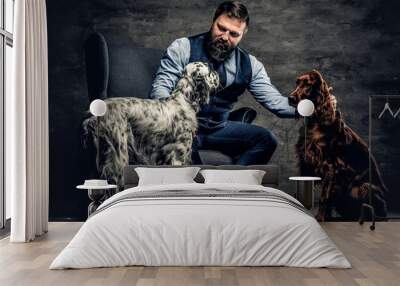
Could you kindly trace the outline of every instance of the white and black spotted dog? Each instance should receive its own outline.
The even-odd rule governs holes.
[[[91,117],[83,121],[84,140],[92,139],[95,147],[98,139],[100,150],[96,150],[99,156],[97,166],[100,177],[108,179],[121,186],[123,168],[130,163],[150,165],[186,165],[191,163],[191,151],[193,136],[198,128],[196,116],[202,105],[208,103],[210,94],[219,87],[219,78],[217,73],[209,68],[206,63],[194,62],[187,65],[184,70],[181,78],[178,82],[176,87],[169,98],[159,100],[130,97],[126,98],[112,98],[106,99],[107,111],[103,117]]]

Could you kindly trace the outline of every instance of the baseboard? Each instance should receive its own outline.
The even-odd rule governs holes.
[[[82,222],[86,221],[87,218],[85,217],[49,217],[49,222]]]

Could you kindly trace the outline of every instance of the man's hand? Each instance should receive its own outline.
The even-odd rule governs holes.
[[[288,100],[289,105],[294,106],[292,107],[297,107],[296,102],[296,98],[294,96],[290,96],[289,95]]]
[[[298,111],[297,109],[296,98],[293,96],[288,96],[288,101],[289,105],[294,107],[296,108],[295,111],[295,117],[294,117],[296,120],[300,118],[301,116]]]

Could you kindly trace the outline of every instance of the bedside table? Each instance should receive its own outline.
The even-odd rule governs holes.
[[[113,195],[112,191],[117,189],[117,185],[94,186],[83,185],[79,185],[75,187],[78,189],[86,189],[88,192],[88,196],[91,201],[91,202],[88,207],[88,217],[99,207],[101,203]]]
[[[295,177],[289,177],[289,180],[296,181],[296,189],[295,198],[299,200],[307,209],[311,210],[314,206],[314,182],[322,179],[319,177],[297,176],[293,176]]]

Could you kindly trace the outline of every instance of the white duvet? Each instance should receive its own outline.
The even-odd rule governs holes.
[[[50,265],[50,269],[105,267],[134,265],[157,266],[280,266],[350,268],[350,263],[323,230],[315,219],[298,208],[278,200],[265,200],[261,198],[231,197],[192,197],[154,198],[134,200],[119,200],[137,192],[179,190],[206,192],[211,189],[219,191],[260,190],[276,195],[296,204],[301,204],[290,196],[279,190],[260,186],[231,184],[195,184],[186,184],[151,186],[131,188],[117,194],[103,203],[99,208],[103,210],[92,216],[86,221],[72,240]]]

